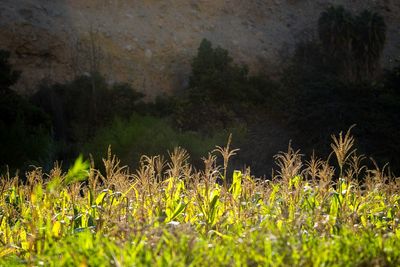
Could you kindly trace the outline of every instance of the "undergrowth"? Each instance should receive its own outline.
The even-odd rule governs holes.
[[[97,166],[100,165],[103,157],[107,154],[107,148],[110,144],[113,151],[119,158],[122,164],[126,164],[131,168],[136,168],[140,159],[143,154],[152,155],[168,156],[167,151],[179,146],[185,148],[191,156],[190,163],[197,167],[201,167],[202,163],[201,157],[207,154],[217,144],[222,145],[226,140],[227,131],[234,133],[236,141],[244,139],[245,131],[244,127],[231,128],[227,130],[211,131],[206,134],[193,131],[180,131],[174,128],[166,118],[159,118],[152,116],[145,116],[136,114],[127,119],[115,118],[111,124],[98,131],[95,137],[79,145],[80,148],[84,155],[92,155]]]
[[[101,172],[80,157],[66,174],[57,163],[47,175],[39,167],[26,174],[27,183],[21,183],[20,178],[4,174],[0,182],[0,265],[93,266],[330,266],[395,266],[400,264],[400,230],[399,225],[400,207],[400,180],[392,176],[387,168],[367,169],[364,164],[365,157],[353,149],[353,139],[349,132],[333,137],[333,152],[327,160],[317,159],[314,155],[307,159],[289,146],[287,152],[280,152],[275,158],[278,167],[270,179],[257,179],[251,175],[250,169],[230,173],[228,166],[231,158],[238,151],[230,149],[230,143],[225,147],[218,147],[204,159],[204,168],[198,171],[188,163],[189,155],[183,148],[176,148],[169,154],[169,158],[143,156],[138,169],[131,174],[110,151],[103,161],[105,171]],[[224,163],[220,167],[217,163],[218,158]]]

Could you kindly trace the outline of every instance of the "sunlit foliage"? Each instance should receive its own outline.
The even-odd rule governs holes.
[[[279,153],[276,157],[278,168],[275,175],[268,180],[259,180],[252,176],[249,169],[226,174],[230,159],[237,151],[221,147],[204,159],[204,170],[195,170],[188,162],[189,156],[185,150],[178,148],[171,152],[169,159],[143,156],[138,170],[131,174],[110,151],[104,162],[105,172],[100,172],[79,158],[68,173],[63,173],[58,164],[49,174],[44,174],[39,167],[27,174],[27,183],[22,185],[18,177],[3,176],[0,182],[0,265],[90,266],[134,266],[138,265],[159,266],[360,266],[368,265],[383,266],[395,266],[400,264],[400,233],[399,222],[400,210],[399,179],[391,176],[384,167],[367,170],[363,163],[364,157],[353,150],[351,133],[333,137],[333,147],[341,167],[341,174],[338,178],[328,160],[316,159],[313,155],[309,160],[289,146],[288,151]],[[217,165],[217,157],[221,154],[224,159],[222,167]],[[364,182],[359,182],[358,176],[362,176]]]

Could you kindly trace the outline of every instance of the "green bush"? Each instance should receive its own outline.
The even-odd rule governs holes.
[[[233,129],[211,134],[206,137],[196,132],[181,132],[173,128],[169,120],[150,116],[135,115],[128,119],[116,118],[110,125],[100,130],[92,140],[83,145],[82,149],[86,154],[90,153],[94,156],[95,160],[99,163],[102,157],[105,157],[108,146],[111,145],[112,151],[120,157],[124,164],[136,167],[142,154],[155,155],[161,154],[165,155],[166,151],[172,151],[175,147],[180,146],[189,151],[192,156],[192,162],[196,165],[201,163],[201,157],[207,156],[207,152],[212,150],[217,144],[221,145],[225,143],[229,132],[233,132],[236,140],[240,140],[245,131],[240,128]]]

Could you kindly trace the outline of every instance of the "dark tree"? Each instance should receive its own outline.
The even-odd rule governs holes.
[[[8,51],[0,50],[0,92],[3,93],[9,90],[10,86],[14,85],[18,80],[20,76],[21,72],[13,70],[11,65],[9,62],[10,53]]]
[[[51,143],[50,134],[50,120],[44,112],[32,104],[26,99],[20,96],[14,91],[9,88],[17,82],[21,72],[13,70],[9,60],[10,53],[5,51],[0,51],[0,148],[0,167],[7,165],[12,168],[24,168],[30,163],[39,162],[42,164],[47,164],[50,156]]]
[[[327,61],[334,64],[337,70],[341,69],[346,70],[344,74],[346,78],[351,79],[353,75],[353,71],[351,67],[353,38],[355,34],[353,15],[347,11],[341,6],[338,7],[331,7],[321,14],[318,25],[319,38],[320,38],[322,45],[327,56]]]
[[[248,70],[246,66],[240,66],[233,64],[233,60],[229,55],[228,51],[220,47],[213,48],[211,42],[205,39],[200,44],[197,56],[193,59],[192,66],[192,74],[190,77],[190,84],[189,86],[191,91],[198,91],[200,97],[210,98],[215,101],[219,101],[223,100],[225,102],[236,101],[241,98],[245,97],[246,91],[242,86],[248,81]]]
[[[359,16],[354,16],[341,6],[337,7],[331,7],[321,14],[319,21],[318,28],[319,36],[326,59],[327,64],[331,64],[336,68],[336,72],[346,80],[352,82],[356,82],[372,80],[376,75],[386,38],[386,26],[383,17],[379,14],[368,11],[363,11]]]
[[[373,13],[369,11],[365,11],[355,18],[355,25],[356,33],[352,48],[356,65],[357,65],[357,80],[368,80],[368,77],[374,77],[379,65],[379,63],[386,39],[386,25],[382,16],[376,13]]]

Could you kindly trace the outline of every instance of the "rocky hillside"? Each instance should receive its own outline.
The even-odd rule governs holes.
[[[391,67],[394,58],[400,54],[400,1],[396,0],[237,0],[32,0],[1,0],[0,9],[0,49],[10,50],[13,54],[12,61],[17,68],[23,71],[23,75],[16,89],[23,93],[31,93],[40,81],[59,82],[72,79],[75,75],[97,70],[105,74],[109,82],[122,81],[132,83],[135,88],[146,93],[150,97],[160,93],[182,88],[187,84],[190,71],[190,60],[194,55],[202,38],[209,38],[213,43],[228,49],[239,63],[243,62],[249,65],[253,72],[261,71],[273,74],[277,73],[294,48],[296,42],[313,37],[320,12],[332,4],[341,4],[355,12],[367,8],[375,10],[384,15],[388,26],[388,38],[382,63],[387,67]]]

